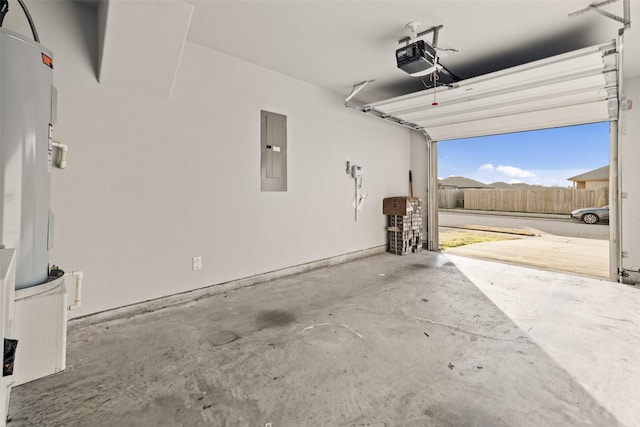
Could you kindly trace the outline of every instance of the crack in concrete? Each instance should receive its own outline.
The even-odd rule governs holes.
[[[490,336],[469,331],[458,326],[452,325],[446,323],[435,321],[428,319],[422,318],[415,316],[411,316],[412,318],[420,321],[453,329],[466,334],[488,339],[499,341],[516,342],[522,343],[530,341],[526,337],[520,336],[516,339],[509,339]]]
[[[316,327],[325,326],[332,326],[330,325],[343,327],[345,328],[355,335],[360,338],[364,337],[359,333],[351,328],[347,325],[342,323],[319,323],[321,324],[316,324],[306,327],[301,331],[304,332],[313,329]]]

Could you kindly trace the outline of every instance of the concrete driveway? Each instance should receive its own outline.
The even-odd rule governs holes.
[[[443,253],[498,261],[545,269],[583,274],[604,278],[609,278],[609,242],[604,240],[564,237],[541,233],[532,237],[520,237],[514,240],[480,243],[448,249]]]

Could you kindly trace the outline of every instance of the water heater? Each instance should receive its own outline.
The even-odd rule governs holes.
[[[0,29],[0,248],[16,248],[16,290],[46,283],[49,273],[49,251],[53,242],[53,216],[49,210],[51,197],[50,182],[52,147],[52,128],[55,117],[55,89],[52,84],[53,76],[53,57],[51,52],[41,44],[4,28]]]
[[[2,254],[10,252],[13,257],[8,276],[12,283],[5,283],[5,290],[10,289],[14,298],[4,298],[8,305],[3,337],[10,338],[17,343],[13,374],[0,380],[0,405],[7,402],[11,387],[64,370],[66,365],[66,335],[68,310],[80,307],[83,272],[79,271],[64,272],[56,267],[49,268],[49,254],[53,241],[53,216],[50,211],[51,189],[52,149],[57,146],[61,158],[56,167],[65,168],[67,145],[51,139],[56,110],[56,92],[53,84],[53,54],[40,43],[35,26],[23,0],[17,0],[32,30],[33,40],[3,27],[3,22],[8,10],[8,0],[0,0],[0,247]],[[73,277],[76,281],[75,302],[69,306],[65,277]],[[3,394],[2,383],[8,386]],[[7,264],[5,259],[0,259],[2,265]]]

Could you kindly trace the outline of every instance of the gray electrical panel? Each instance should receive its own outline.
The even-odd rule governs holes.
[[[261,191],[287,191],[287,116],[262,110],[261,113]]]
[[[40,44],[0,27],[0,225],[0,248],[16,248],[16,289],[43,284],[48,278],[48,252],[52,242],[52,218],[49,212],[50,202],[51,134],[53,121],[52,112],[52,97],[53,63],[51,52]]]

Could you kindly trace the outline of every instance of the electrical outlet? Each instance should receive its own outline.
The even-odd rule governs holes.
[[[192,262],[192,268],[194,271],[197,270],[201,270],[202,268],[202,257],[193,257]]]

